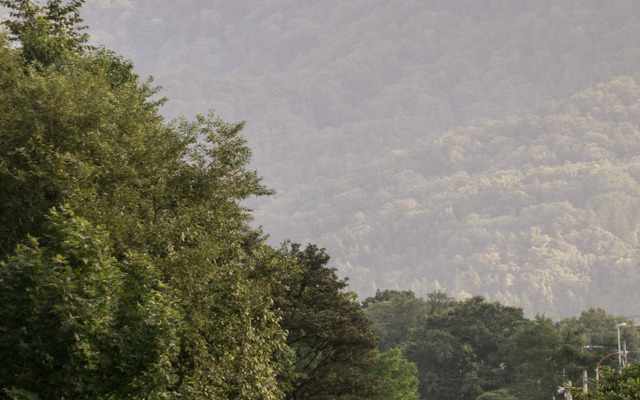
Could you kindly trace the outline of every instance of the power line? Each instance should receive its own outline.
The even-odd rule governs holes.
[[[521,377],[526,375],[523,374],[516,374],[512,375],[503,375],[483,377],[471,377],[449,378],[444,378],[428,379],[424,382],[434,382],[453,381],[457,381],[480,380],[496,380],[517,377]]]

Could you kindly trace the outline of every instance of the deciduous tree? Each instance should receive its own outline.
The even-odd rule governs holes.
[[[488,303],[481,297],[474,297],[458,302],[450,302],[447,308],[440,312],[429,315],[423,319],[414,331],[405,349],[405,357],[417,365],[419,371],[420,387],[420,395],[425,398],[436,397],[440,399],[467,398],[474,398],[485,392],[501,388],[511,377],[511,372],[506,369],[508,339],[524,321],[522,309],[504,306],[498,303]]]
[[[157,112],[164,99],[157,99],[158,90],[134,74],[132,64],[110,51],[82,49],[83,35],[75,35],[81,1],[63,2],[51,0],[43,9],[27,0],[2,3],[16,9],[9,23],[16,47],[3,38],[0,42],[0,223],[0,258],[10,266],[24,264],[43,273],[42,284],[55,273],[53,238],[57,237],[48,217],[50,209],[63,206],[100,231],[115,265],[132,265],[123,279],[137,280],[151,265],[157,273],[148,275],[151,282],[132,297],[123,293],[123,299],[147,298],[155,287],[166,287],[181,318],[175,325],[177,351],[167,352],[166,376],[159,370],[157,379],[171,384],[166,388],[177,396],[203,398],[275,399],[281,395],[276,379],[288,350],[271,297],[287,266],[286,258],[259,239],[252,247],[245,244],[255,236],[248,226],[250,214],[240,203],[249,196],[269,194],[254,171],[246,169],[251,153],[241,133],[244,123],[226,123],[212,114],[168,123]],[[106,371],[113,367],[112,377],[127,371],[104,357],[68,359],[53,356],[55,370],[87,368]],[[102,373],[94,375],[95,381],[74,387],[76,396],[92,397]],[[99,293],[118,293],[119,287],[128,285],[115,279],[104,281]],[[95,315],[85,311],[76,319],[80,326],[91,325]],[[16,385],[21,370],[15,369],[6,376],[6,385]],[[104,306],[104,318],[116,319],[119,308]],[[25,344],[27,353],[38,353],[36,338]],[[73,295],[74,287],[61,286],[59,296]],[[15,311],[16,319],[29,317],[28,307]],[[38,35],[32,36],[31,17],[37,22]],[[44,347],[59,348],[43,335]],[[87,255],[88,263],[101,254],[97,251]],[[153,397],[153,392],[140,392],[139,397]],[[144,349],[130,353],[143,357]],[[39,238],[39,245],[33,244],[30,237]],[[15,307],[32,306],[24,301]],[[47,398],[65,397],[54,393]]]
[[[403,358],[400,349],[392,349],[384,353],[375,352],[375,365],[373,373],[381,387],[382,394],[384,399],[395,400],[419,400],[418,387],[417,370],[416,365]]]
[[[335,269],[327,267],[329,257],[324,250],[309,244],[304,250],[297,244],[292,244],[288,250],[289,256],[296,260],[298,266],[285,281],[285,290],[276,295],[276,306],[282,313],[281,326],[288,332],[287,343],[296,355],[280,380],[285,389],[287,399],[371,399],[380,398],[381,390],[376,377],[371,373],[376,361],[373,353],[376,343],[368,321],[354,297],[345,291],[346,283],[337,277]]]

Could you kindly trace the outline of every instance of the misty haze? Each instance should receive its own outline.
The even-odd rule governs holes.
[[[262,226],[274,246],[286,239],[325,247],[340,275],[349,277],[349,286],[364,298],[381,289],[412,290],[421,297],[437,288],[457,298],[478,294],[506,304],[522,306],[529,317],[541,312],[553,317],[567,317],[593,305],[627,315],[638,314],[638,256],[640,153],[637,74],[640,63],[640,4],[630,1],[569,3],[558,1],[266,1],[170,2],[97,1],[89,1],[83,13],[94,43],[105,44],[133,61],[141,77],[152,75],[170,100],[161,112],[170,117],[212,110],[228,121],[247,120],[244,133],[254,154],[252,164],[276,195],[247,203],[254,209],[254,226]]]
[[[0,299],[42,314],[29,320],[16,305],[0,317],[38,324],[53,312],[82,309],[57,305],[48,293],[41,304],[17,289],[25,284],[59,289],[61,303],[79,297],[88,309],[29,329],[41,332],[88,318],[70,337],[90,338],[57,355],[37,350],[50,373],[65,369],[51,361],[70,356],[69,365],[110,365],[101,376],[106,386],[84,392],[61,388],[32,390],[44,399],[82,394],[138,398],[186,398],[325,399],[480,399],[547,399],[570,379],[576,384],[586,370],[593,386],[595,365],[614,367],[635,363],[640,336],[633,324],[640,314],[640,2],[636,0],[579,1],[439,0],[57,0],[47,2],[50,20],[18,13],[24,24],[8,22],[1,42],[0,193]],[[0,399],[32,399],[29,385],[41,385],[37,371],[23,383],[0,378]],[[0,323],[0,335],[12,335],[0,349],[30,348],[20,334],[29,330],[18,323],[9,329]],[[67,261],[84,271],[52,283]],[[1,0],[0,16],[10,22],[9,6],[39,2]],[[113,354],[135,354],[134,347],[149,349],[147,362]],[[90,284],[64,285],[84,275]],[[127,374],[138,379],[120,387]]]

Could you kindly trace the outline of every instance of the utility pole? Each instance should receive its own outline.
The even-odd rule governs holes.
[[[625,327],[627,326],[626,322],[621,322],[623,323],[618,323],[616,326],[617,330],[618,350],[619,367],[621,367],[623,366],[622,359],[622,355],[620,337],[620,327]]]

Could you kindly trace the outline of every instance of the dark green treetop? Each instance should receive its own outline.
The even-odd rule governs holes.
[[[384,352],[394,348],[399,348],[403,343],[407,341],[411,330],[414,329],[419,319],[425,316],[428,312],[429,308],[429,304],[420,298],[416,298],[412,291],[402,291],[386,290],[384,291],[378,291],[374,297],[365,299],[363,303],[363,310],[372,323],[372,328],[378,340],[378,347],[381,352]]]
[[[434,397],[439,399],[460,398],[474,398],[483,393],[501,388],[510,377],[511,373],[506,367],[508,339],[525,320],[521,309],[502,305],[496,302],[487,302],[481,297],[474,297],[457,302],[449,302],[449,306],[443,311],[428,315],[419,322],[417,327],[411,332],[410,339],[404,348],[404,355],[418,366],[420,383],[420,395],[424,398]]]
[[[281,326],[289,332],[286,340],[296,356],[280,379],[285,389],[287,399],[377,399],[383,393],[372,372],[376,361],[373,351],[376,347],[376,342],[366,317],[353,297],[344,292],[347,283],[336,276],[335,269],[327,267],[329,257],[324,250],[310,244],[302,250],[299,244],[292,244],[287,251],[289,256],[297,261],[299,268],[284,281],[284,291],[276,295],[276,306],[283,314]]]

